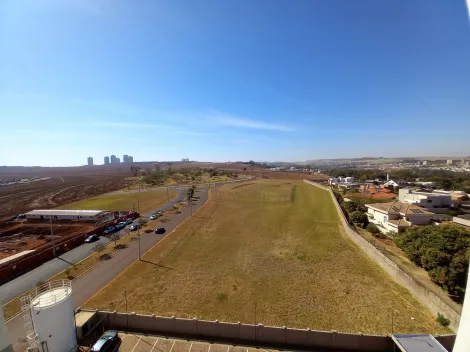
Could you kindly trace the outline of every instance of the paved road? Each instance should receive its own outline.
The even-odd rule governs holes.
[[[55,258],[24,274],[5,284],[0,287],[0,300],[1,304],[6,304],[7,302],[35,286],[38,282],[46,280],[60,272],[70,267],[70,263],[74,264],[91,254],[92,248],[99,242],[105,244],[105,245],[109,243],[109,239],[104,236],[101,236],[99,241],[92,243],[85,243],[60,256],[63,260]],[[144,215],[144,216],[149,217],[154,211],[165,211],[171,209],[175,203],[185,200],[187,189],[180,189],[180,193],[168,203]],[[126,235],[125,231],[122,230],[116,233],[121,236]]]
[[[82,306],[89,298],[108,283],[115,277],[138,259],[139,245],[139,241],[131,241],[126,249],[115,252],[110,260],[102,262],[83,275],[72,281],[72,289],[75,309]],[[140,243],[140,252],[143,254],[157,243],[191,215],[191,211],[190,207],[185,207],[180,214],[171,215],[168,221],[164,223],[166,233],[162,235],[157,235],[153,233],[142,235]],[[27,343],[23,342],[25,334],[24,324],[22,315],[20,315],[7,322],[7,328],[11,337],[15,351],[24,351],[27,347]],[[199,199],[193,201],[192,208],[193,212],[200,208],[206,201],[208,197],[208,192],[206,188],[198,192]]]
[[[138,259],[139,245],[139,241],[132,241],[126,249],[115,252],[110,260],[102,262],[94,267],[85,274],[72,281],[72,289],[75,309],[82,306],[89,298],[108,283],[115,277]],[[153,233],[142,235],[140,243],[140,253],[143,254],[157,243],[185,220],[191,216],[191,207],[185,207],[181,213],[172,215],[164,225],[166,233],[162,235],[157,235]],[[7,329],[11,337],[15,352],[25,351],[27,347],[25,340],[25,330],[22,315],[20,315],[7,322]],[[194,212],[200,208],[208,200],[208,190],[204,188],[198,190],[198,199],[193,201],[192,210]],[[219,186],[226,183],[221,182],[215,185]],[[248,181],[246,179],[234,182],[243,182]],[[162,207],[172,206],[168,204]]]

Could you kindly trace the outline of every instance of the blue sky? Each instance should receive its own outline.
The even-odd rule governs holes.
[[[470,30],[465,0],[400,0],[396,1],[334,0],[153,0],[149,1],[59,0],[26,1],[13,0],[0,3],[0,98],[1,142],[0,165],[82,165],[90,155],[100,164],[106,154],[131,154],[137,160],[178,160],[184,157],[204,161],[230,161],[241,160],[294,161],[321,158],[376,156],[470,155]]]

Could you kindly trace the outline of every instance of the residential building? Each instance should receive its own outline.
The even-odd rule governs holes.
[[[466,162],[466,160],[467,159],[463,158],[461,160],[461,166],[465,166]]]
[[[399,186],[399,182],[397,182],[393,180],[386,180],[388,181],[384,183],[385,188],[386,187],[397,187]]]
[[[390,231],[397,232],[404,230],[413,225],[428,225],[436,216],[436,214],[430,212],[420,207],[413,204],[398,202],[400,201],[392,201],[394,202],[371,204],[365,205],[368,209],[367,215],[369,219],[369,222],[374,223],[378,227],[381,232],[385,233]]]
[[[104,159],[104,164],[106,165],[110,163],[110,159],[109,156],[105,156]]]
[[[115,155],[111,155],[110,160],[111,160],[111,164],[115,164],[117,163],[117,159]]]
[[[450,160],[447,160],[447,165],[452,165],[453,164],[453,160],[452,159],[448,159]]]
[[[118,157],[115,158],[115,163],[118,164],[122,163],[121,162],[120,158]]]
[[[129,163],[133,163],[133,156],[129,156],[128,159],[128,161]]]
[[[428,161],[424,160],[426,161],[422,161],[422,165],[425,166],[427,166]]]
[[[87,165],[89,166],[93,166],[93,157],[88,157],[87,160]]]
[[[418,190],[414,190],[410,188],[404,188],[399,190],[399,202],[413,204],[420,207],[425,208],[433,212],[441,213],[447,211],[451,207],[452,203],[451,196],[448,194],[443,194],[431,192],[423,192]]]
[[[128,160],[129,156],[127,155],[123,155],[123,163],[128,163],[129,161]]]

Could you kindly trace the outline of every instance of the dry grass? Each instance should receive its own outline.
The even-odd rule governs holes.
[[[437,324],[426,308],[419,304],[408,291],[397,284],[341,233],[338,216],[327,192],[297,181],[263,180],[237,185],[225,185],[219,190],[211,191],[210,200],[197,214],[147,253],[144,258],[147,262],[137,262],[121,274],[88,302],[85,307],[124,310],[122,291],[127,290],[129,311],[152,314],[251,323],[258,322],[269,325],[368,333],[389,334],[392,329],[392,310],[394,317],[394,332],[416,332],[439,333],[448,332]]]
[[[167,190],[154,190],[137,193],[136,192],[130,193],[126,193],[108,194],[86,199],[59,207],[59,209],[87,209],[96,210],[94,209],[103,210],[132,210],[137,209],[137,196],[139,197],[140,207],[140,212],[144,214],[153,210],[166,203],[168,198],[173,199],[178,193],[174,190],[169,190],[167,195]]]

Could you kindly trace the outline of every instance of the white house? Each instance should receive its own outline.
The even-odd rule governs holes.
[[[433,212],[445,212],[450,208],[452,204],[452,200],[450,194],[435,193],[416,191],[409,188],[399,189],[399,201],[405,203],[413,204],[427,209]]]
[[[393,180],[389,180],[385,182],[384,185],[384,186],[388,186],[397,187],[399,186],[399,183],[398,183]]]
[[[398,202],[400,201],[392,201],[394,202],[372,204],[366,205],[368,209],[367,215],[369,219],[369,222],[374,223],[378,227],[381,232],[385,233],[389,231],[398,232],[403,230],[413,225],[427,225],[437,215],[413,204]]]

